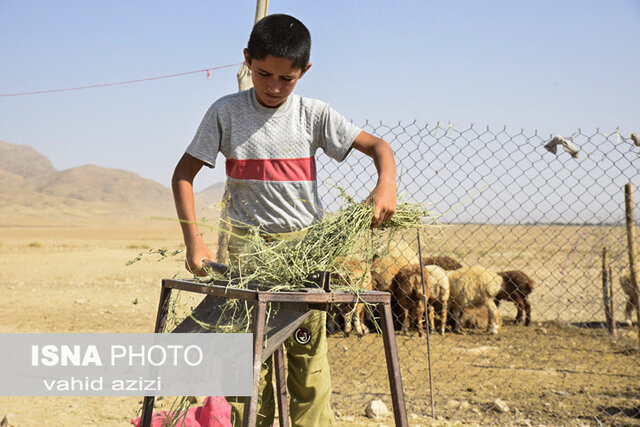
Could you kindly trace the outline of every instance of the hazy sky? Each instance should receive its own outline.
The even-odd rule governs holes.
[[[312,32],[312,68],[295,90],[299,94],[324,100],[358,125],[366,119],[387,122],[444,122],[532,130],[570,135],[576,128],[614,130],[617,125],[624,136],[640,129],[640,0],[572,1],[336,1],[270,0],[269,13],[290,13],[303,21]],[[184,72],[240,62],[254,20],[255,0],[215,1],[0,1],[0,94],[97,84]],[[216,98],[237,90],[236,67],[212,72],[210,80],[202,73],[171,79],[79,91],[16,97],[0,97],[0,141],[30,145],[48,156],[59,170],[89,163],[130,170],[168,185],[173,168],[192,137],[205,111]],[[198,177],[198,189],[223,179],[222,169]]]

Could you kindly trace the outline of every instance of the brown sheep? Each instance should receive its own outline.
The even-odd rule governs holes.
[[[436,265],[447,271],[460,269],[464,266],[459,262],[453,258],[446,256],[436,256],[434,257],[423,257],[422,260],[423,265]]]
[[[401,317],[400,319],[403,333],[407,335],[411,317],[417,319],[417,325],[419,338],[424,335],[424,328],[423,328],[425,309],[424,302],[424,296],[422,284],[422,277],[420,271],[420,264],[411,264],[401,268],[393,278],[391,288],[393,296],[401,310]],[[429,279],[427,274],[424,275],[427,298],[429,295]]]
[[[332,286],[341,285],[348,285],[358,289],[372,290],[372,281],[371,274],[365,261],[357,257],[348,257],[341,260],[337,265],[334,273],[332,273]],[[359,337],[369,332],[368,328],[364,325],[364,303],[358,303],[356,304],[346,304],[334,305],[338,314],[342,315],[344,319],[344,335],[349,336],[353,327]]]
[[[386,248],[382,251],[380,256],[374,255],[371,268],[373,289],[380,291],[390,292],[392,279],[399,271],[403,267],[410,264],[418,263],[418,257],[416,251],[410,247],[410,245],[402,240],[395,242],[390,242]]]
[[[371,270],[372,284],[374,290],[390,292],[392,278],[400,269],[392,259],[388,258],[383,258],[375,254],[373,261]]]
[[[487,328],[489,325],[489,312],[486,306],[482,306],[477,308],[468,308],[463,311],[460,318],[460,321],[464,329],[478,329],[478,330]]]
[[[494,301],[497,307],[500,300],[508,300],[515,304],[517,309],[516,324],[518,324],[522,321],[523,313],[526,313],[525,326],[530,325],[531,319],[531,305],[527,298],[533,290],[535,285],[533,280],[522,271],[515,270],[511,270],[497,273],[502,277],[502,283],[501,288]]]

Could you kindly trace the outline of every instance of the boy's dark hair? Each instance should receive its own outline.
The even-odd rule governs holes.
[[[263,18],[255,24],[250,36],[247,49],[248,53],[250,59],[255,59],[262,60],[268,55],[290,59],[294,67],[298,67],[304,70],[309,62],[311,43],[311,39],[309,31],[302,22],[291,16],[284,14],[273,14]]]

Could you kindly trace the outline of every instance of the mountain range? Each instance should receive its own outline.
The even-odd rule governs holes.
[[[176,217],[171,189],[151,179],[144,178],[130,171],[103,167],[89,164],[59,171],[52,164],[48,158],[28,145],[18,145],[0,141],[0,216],[9,217],[35,216],[39,217],[54,216],[103,217],[136,217],[155,216]],[[221,200],[224,189],[224,183],[217,183],[195,195],[198,217],[217,217],[219,209],[213,206]]]

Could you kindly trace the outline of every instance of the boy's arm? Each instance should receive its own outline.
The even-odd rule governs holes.
[[[194,203],[193,180],[203,165],[202,161],[190,155],[185,153],[176,166],[172,179],[172,188],[178,217],[180,221],[186,249],[186,259],[185,263],[188,270],[197,274],[203,274],[202,265],[204,260],[215,260],[214,254],[205,244],[196,224],[196,219]]]
[[[378,173],[378,179],[377,184],[371,194],[370,198],[373,198],[374,208],[374,215],[372,221],[372,227],[375,228],[379,226],[384,222],[389,221],[395,212],[397,203],[396,196],[397,191],[396,182],[396,166],[392,150],[387,142],[366,132],[362,131],[353,142],[352,147],[368,156],[372,158]]]

